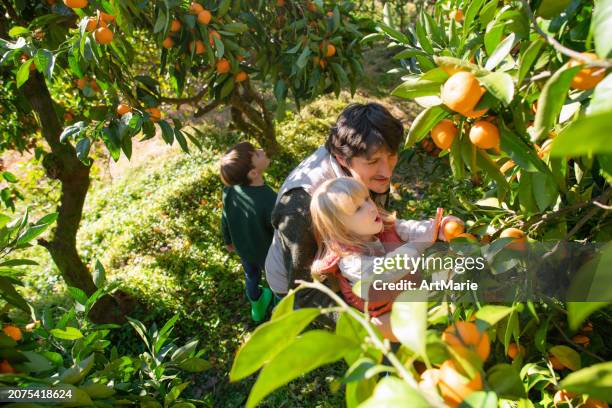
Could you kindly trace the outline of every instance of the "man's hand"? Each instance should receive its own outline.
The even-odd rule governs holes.
[[[231,252],[235,252],[235,248],[233,244],[230,244],[226,245],[226,250],[231,253]]]

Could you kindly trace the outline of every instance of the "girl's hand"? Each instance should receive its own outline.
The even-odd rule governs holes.
[[[464,221],[455,216],[449,215],[450,216],[445,216],[442,220],[439,227],[438,236],[438,240],[444,241],[447,242],[446,238],[444,234],[444,226],[445,226],[447,222],[452,221],[456,222],[462,225],[464,225]]]

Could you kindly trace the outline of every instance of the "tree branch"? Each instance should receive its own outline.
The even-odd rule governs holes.
[[[221,101],[215,100],[210,103],[204,107],[199,108],[193,116],[197,118],[203,116],[217,107],[221,104]]]
[[[522,5],[536,32],[545,39],[547,43],[548,43],[558,51],[565,55],[570,57],[576,60],[584,62],[588,66],[594,66],[608,69],[612,67],[612,60],[604,59],[594,61],[584,56],[580,53],[561,44],[553,37],[548,35],[539,27],[536,19],[527,1],[528,0],[521,0]]]
[[[160,97],[159,100],[164,103],[181,105],[182,104],[192,104],[198,102],[207,94],[208,88],[204,87],[199,93],[195,95],[190,97],[178,98],[164,97]]]

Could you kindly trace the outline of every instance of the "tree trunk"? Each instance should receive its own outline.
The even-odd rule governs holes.
[[[276,139],[276,135],[274,121],[271,113],[267,107],[263,96],[259,94],[251,86],[250,81],[247,80],[241,83],[242,91],[235,90],[230,100],[232,120],[236,127],[248,135],[254,137],[270,157],[278,153],[280,147]]]
[[[62,125],[54,108],[53,102],[43,77],[37,72],[32,72],[28,81],[22,86],[22,92],[29,101],[33,110],[38,116],[43,136],[51,148],[51,152],[44,158],[43,165],[48,176],[61,182],[61,192],[57,223],[52,233],[52,239],[48,241],[40,240],[40,242],[49,252],[67,284],[81,289],[88,295],[93,294],[97,289],[93,281],[91,274],[79,255],[76,246],[76,237],[82,216],[84,202],[90,183],[90,167],[85,165],[77,158],[75,149],[70,143],[60,143],[60,137],[62,130]],[[124,319],[118,303],[112,296],[105,296],[99,300],[90,313],[90,318],[95,322],[120,322]]]

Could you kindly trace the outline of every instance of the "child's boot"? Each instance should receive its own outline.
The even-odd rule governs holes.
[[[247,295],[248,300],[251,304],[251,315],[254,322],[258,323],[264,320],[267,312],[268,306],[270,305],[272,298],[272,292],[269,288],[265,287],[261,289],[261,294],[258,300],[253,300]]]

